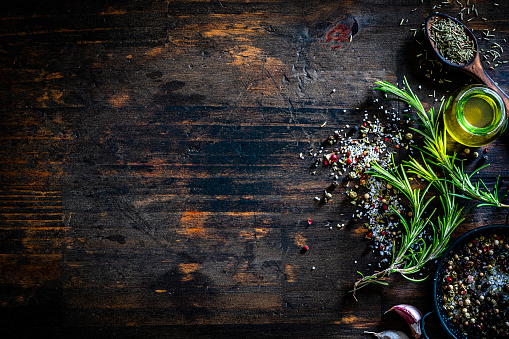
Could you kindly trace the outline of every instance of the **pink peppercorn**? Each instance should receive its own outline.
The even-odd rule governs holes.
[[[348,164],[351,164],[353,162],[351,158],[348,158],[347,160]]]
[[[308,218],[307,221],[309,226],[310,225],[312,224],[312,220]]]
[[[331,159],[334,163],[335,162],[337,161],[337,155],[336,154],[332,154]]]

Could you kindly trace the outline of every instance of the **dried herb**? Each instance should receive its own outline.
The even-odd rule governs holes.
[[[464,26],[450,18],[441,18],[435,15],[430,22],[430,37],[440,55],[447,61],[460,65],[466,64],[472,60],[476,53],[476,51],[474,43],[466,33]]]

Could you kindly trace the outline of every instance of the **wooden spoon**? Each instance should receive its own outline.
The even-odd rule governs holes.
[[[459,69],[474,76],[479,81],[495,91],[499,94],[505,105],[506,113],[509,117],[509,98],[488,75],[485,71],[481,63],[478,44],[475,36],[465,25],[453,17],[440,13],[433,13],[426,19],[426,34],[433,49],[441,60],[448,65]],[[464,64],[458,64],[450,62],[441,55],[431,38],[431,34],[430,30],[431,26],[431,22],[434,17],[448,18],[454,21],[463,27],[466,33],[474,44],[475,54],[473,58],[468,62]]]

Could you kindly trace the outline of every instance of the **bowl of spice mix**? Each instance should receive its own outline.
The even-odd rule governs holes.
[[[453,243],[443,255],[438,265],[434,280],[434,297],[435,309],[444,328],[454,338],[509,338],[509,269],[508,265],[509,253],[509,225],[493,225],[478,228],[465,234]]]

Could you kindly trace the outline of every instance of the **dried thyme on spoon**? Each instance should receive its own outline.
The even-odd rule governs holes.
[[[439,53],[445,60],[458,65],[464,65],[470,62],[474,57],[477,51],[476,50],[474,42],[467,34],[464,26],[449,18],[443,18],[436,16],[430,20],[430,37]]]

